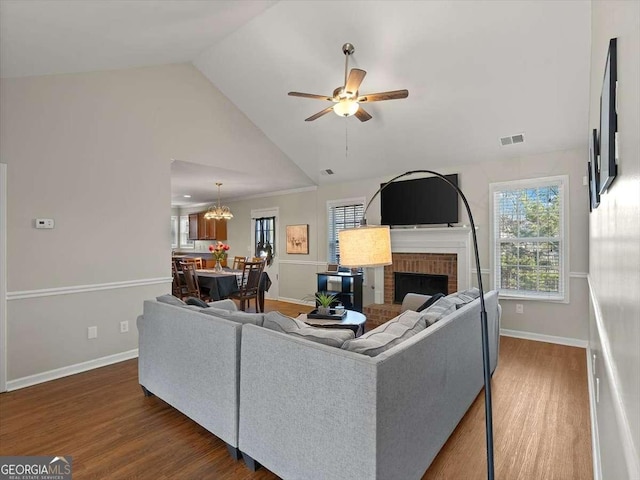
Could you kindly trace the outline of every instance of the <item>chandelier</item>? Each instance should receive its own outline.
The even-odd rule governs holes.
[[[224,219],[230,219],[234,217],[228,206],[221,206],[220,197],[220,186],[223,184],[218,182],[216,184],[218,188],[218,201],[217,205],[210,207],[205,214],[204,217],[206,220],[213,219],[217,220]]]

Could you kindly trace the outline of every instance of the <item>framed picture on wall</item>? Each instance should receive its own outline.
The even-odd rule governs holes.
[[[286,226],[286,254],[309,254],[308,237],[308,224],[304,224],[302,225],[290,225]]]
[[[610,39],[606,63],[600,102],[600,131],[599,146],[600,162],[599,193],[603,194],[614,180],[617,174],[617,124],[616,101],[617,73],[617,45],[616,38]]]
[[[598,207],[600,202],[599,183],[599,159],[597,129],[593,129],[589,137],[589,158],[588,167],[589,189],[590,211]]]

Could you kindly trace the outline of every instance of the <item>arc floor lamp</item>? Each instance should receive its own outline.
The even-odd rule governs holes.
[[[348,267],[377,267],[391,264],[391,251],[390,230],[388,226],[367,226],[366,215],[368,208],[379,193],[390,184],[403,177],[415,174],[429,174],[440,178],[455,190],[461,198],[465,206],[471,226],[476,266],[478,289],[479,287],[481,310],[480,315],[485,397],[485,420],[487,463],[487,479],[494,480],[493,442],[491,386],[487,316],[484,298],[475,225],[469,204],[464,194],[458,186],[439,173],[429,170],[413,170],[394,177],[379,188],[368,203],[365,209],[360,227],[339,231],[340,261],[341,265]]]

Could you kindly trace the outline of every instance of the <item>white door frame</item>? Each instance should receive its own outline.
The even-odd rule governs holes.
[[[271,292],[267,291],[264,297],[276,300],[279,298],[279,262],[280,242],[278,233],[279,225],[279,207],[270,207],[272,208],[256,209],[251,209],[250,229],[251,235],[250,242],[250,248],[249,257],[254,256],[255,238],[255,218],[266,217],[275,217],[275,223],[274,236],[276,249],[272,265],[268,267],[265,266],[265,271],[267,271],[272,282],[272,287]]]
[[[6,234],[7,230],[7,165],[0,162],[0,392],[6,392],[7,374],[7,322],[6,317],[7,313],[6,304],[7,274]]]

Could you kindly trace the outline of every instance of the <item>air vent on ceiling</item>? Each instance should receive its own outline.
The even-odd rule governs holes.
[[[323,175],[333,175],[334,173],[332,169],[325,169],[321,171],[322,176]]]
[[[524,143],[525,139],[524,137],[524,133],[518,133],[520,134],[516,134],[500,138],[500,142],[501,146],[506,146],[508,145]]]

